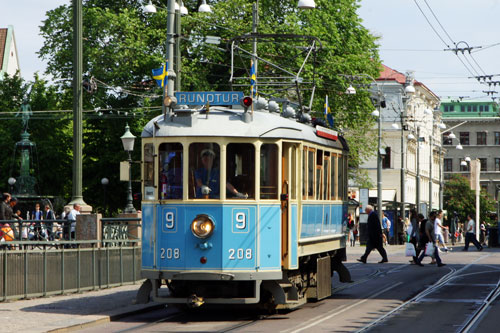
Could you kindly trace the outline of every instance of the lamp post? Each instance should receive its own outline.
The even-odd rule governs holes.
[[[10,186],[10,193],[13,194],[13,186],[15,185],[16,181],[16,179],[12,177],[9,177],[8,179],[8,183]]]
[[[105,177],[101,179],[101,183],[103,187],[103,212],[105,216],[106,214],[106,188],[109,183],[109,179]]]
[[[125,213],[135,213],[136,211],[133,205],[132,190],[132,182],[131,177],[132,179],[131,164],[132,164],[131,153],[134,147],[134,142],[136,137],[130,132],[130,128],[127,123],[125,128],[125,132],[121,138],[124,149],[128,153],[129,171],[128,187],[127,194],[127,204],[124,210]]]
[[[403,108],[402,113],[400,118],[401,120],[401,164],[400,187],[400,196],[401,204],[400,211],[401,217],[404,221],[405,215],[406,189],[405,177],[406,173],[406,154],[404,134],[404,118],[407,112],[407,107],[410,97],[415,93],[415,89],[413,85],[413,80],[410,74],[406,77],[406,81],[404,89],[404,93],[402,96]]]

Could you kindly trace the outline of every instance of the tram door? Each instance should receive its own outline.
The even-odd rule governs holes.
[[[283,143],[282,152],[282,168],[281,200],[281,262],[283,268],[288,268],[290,261],[290,204],[290,200],[296,199],[295,192],[296,176],[295,171],[296,169],[294,164],[296,160],[296,152],[295,144],[291,143]]]

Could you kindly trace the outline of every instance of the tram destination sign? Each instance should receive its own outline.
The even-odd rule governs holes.
[[[207,103],[211,105],[239,105],[240,101],[244,96],[243,92],[235,91],[218,91],[214,92],[176,92],[175,95],[177,99],[177,105],[206,105]]]

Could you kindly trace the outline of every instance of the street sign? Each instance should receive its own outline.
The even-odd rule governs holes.
[[[239,105],[239,102],[244,96],[243,92],[235,91],[219,91],[215,92],[176,92],[175,95],[177,99],[177,105],[206,105],[207,103],[211,105]]]

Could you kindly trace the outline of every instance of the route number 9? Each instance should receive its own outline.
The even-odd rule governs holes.
[[[246,214],[242,212],[238,212],[235,217],[236,223],[235,225],[237,229],[243,230],[241,229],[246,229]]]
[[[165,217],[165,221],[166,221],[165,225],[167,229],[174,229],[175,225],[175,216],[173,212],[167,212]]]

